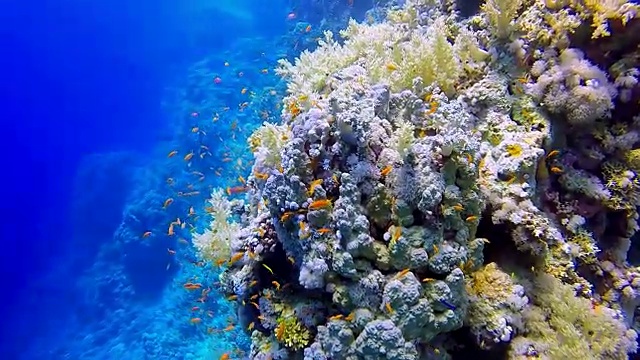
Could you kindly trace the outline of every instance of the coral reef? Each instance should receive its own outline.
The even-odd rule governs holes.
[[[626,259],[638,226],[638,113],[629,103],[638,100],[634,50],[628,50],[627,61],[605,69],[587,45],[597,41],[619,41],[626,25],[633,25],[637,6],[623,1],[521,1],[487,0],[478,14],[462,20],[450,1],[407,0],[402,6],[391,6],[383,23],[350,23],[337,40],[329,30],[313,52],[305,51],[293,63],[281,59],[278,72],[288,83],[280,124],[265,123],[248,141],[255,158],[242,206],[219,206],[211,229],[232,228],[222,239],[230,248],[219,256],[231,258],[220,278],[222,290],[234,300],[244,326],[252,337],[252,359],[396,359],[451,358],[465,345],[481,353],[498,352],[508,358],[568,359],[580,356],[592,359],[624,359],[637,348],[633,314],[640,301],[640,272]],[[468,332],[474,344],[461,344],[455,333]],[[203,237],[199,247],[207,250],[210,237]],[[219,257],[203,251],[204,257]]]

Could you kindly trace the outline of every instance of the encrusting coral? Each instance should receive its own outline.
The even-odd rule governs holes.
[[[238,313],[253,339],[252,359],[448,359],[460,349],[458,332],[469,332],[478,351],[502,351],[506,358],[570,359],[579,356],[591,359],[622,359],[637,349],[632,313],[640,302],[640,271],[628,264],[627,253],[638,226],[639,114],[620,115],[617,105],[636,101],[634,61],[614,66],[615,78],[574,41],[585,21],[590,40],[613,41],[633,20],[637,6],[623,1],[521,1],[487,0],[477,15],[461,20],[448,0],[409,0],[389,10],[386,21],[369,25],[351,21],[340,42],[328,31],[314,52],[304,51],[293,64],[281,59],[278,72],[288,83],[280,125],[266,123],[248,139],[255,161],[246,183],[244,200],[222,200],[222,192],[214,192],[211,229],[194,241],[204,258],[230,258],[220,278],[222,290],[237,299]]]

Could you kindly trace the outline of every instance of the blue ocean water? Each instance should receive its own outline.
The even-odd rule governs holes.
[[[189,233],[207,226],[202,213],[211,188],[238,185],[237,177],[248,172],[250,157],[246,150],[246,136],[263,121],[277,121],[285,84],[272,72],[278,58],[291,58],[314,45],[322,30],[342,28],[349,16],[362,18],[373,2],[290,0],[127,1],[93,2],[64,0],[3,3],[0,12],[0,97],[4,135],[1,143],[3,158],[2,243],[0,275],[3,280],[0,301],[0,359],[212,359],[230,351],[241,359],[249,343],[244,329],[232,328],[235,315],[230,304],[215,292],[186,291],[182,284],[192,281],[215,285],[216,270],[201,265],[189,244]],[[182,218],[173,235],[167,233],[177,218]],[[174,203],[164,207],[168,198]]]

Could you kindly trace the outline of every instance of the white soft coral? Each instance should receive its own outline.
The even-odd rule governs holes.
[[[240,231],[240,226],[231,220],[231,203],[224,195],[222,189],[217,189],[212,192],[212,196],[209,202],[211,209],[211,214],[212,220],[208,229],[203,234],[193,234],[193,244],[202,258],[222,258],[227,259],[230,255],[230,245],[233,238]]]

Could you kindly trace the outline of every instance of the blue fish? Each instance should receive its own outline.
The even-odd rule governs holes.
[[[454,310],[456,310],[456,306],[452,304],[445,300],[439,300],[440,303],[449,309],[453,311]]]

